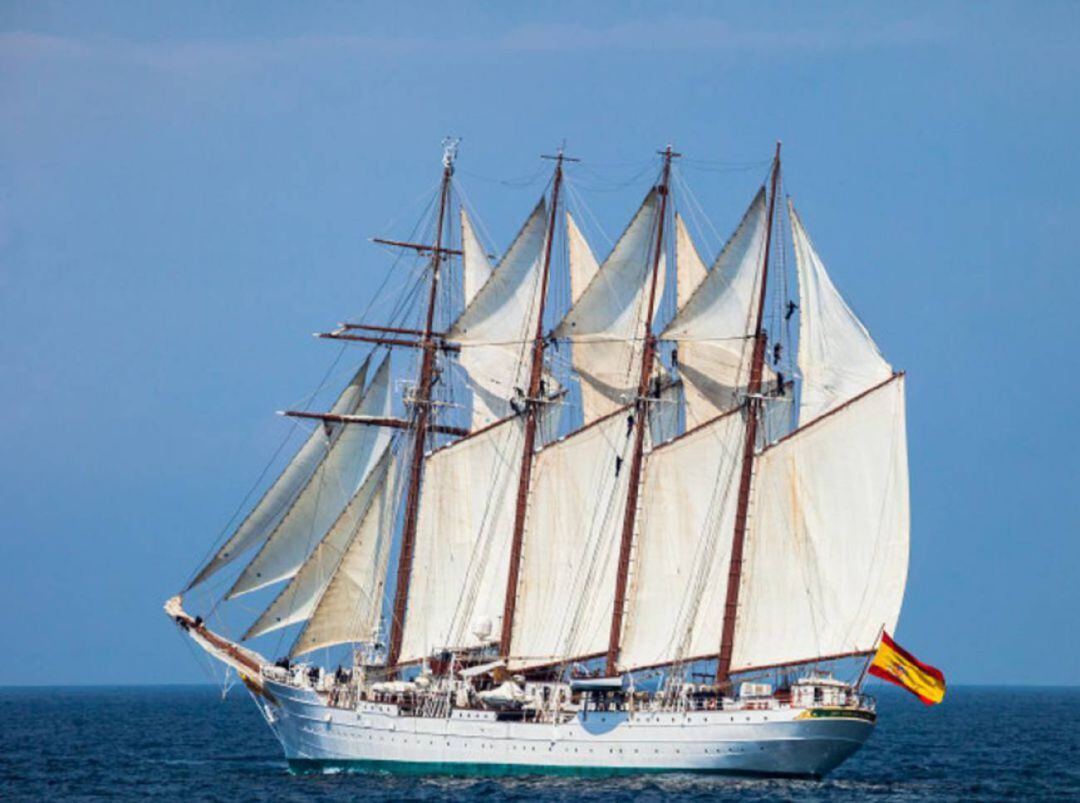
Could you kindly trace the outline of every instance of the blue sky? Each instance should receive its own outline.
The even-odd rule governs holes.
[[[894,365],[907,369],[913,536],[910,582],[898,639],[959,683],[1080,683],[1079,585],[1080,525],[1076,357],[1079,283],[1075,223],[1080,217],[1079,5],[1067,3],[849,5],[658,3],[434,4],[395,10],[385,3],[5,3],[0,10],[0,474],[0,609],[6,613],[1,683],[200,681],[205,678],[160,609],[215,538],[289,426],[274,414],[314,388],[335,354],[308,334],[362,310],[387,258],[368,243],[437,181],[439,141],[446,132],[463,136],[459,180],[500,246],[505,246],[541,188],[492,181],[535,175],[542,154],[565,138],[588,166],[580,185],[606,232],[615,235],[642,195],[643,181],[609,192],[670,140],[688,155],[683,174],[721,232],[731,231],[761,174],[708,169],[705,163],[766,161],[776,138],[785,141],[785,181],[834,277]]]

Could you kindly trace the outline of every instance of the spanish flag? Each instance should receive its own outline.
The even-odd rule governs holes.
[[[939,704],[945,696],[946,686],[944,675],[939,669],[921,662],[900,646],[886,633],[882,632],[881,642],[869,669],[870,674],[906,689],[916,695],[925,705]]]

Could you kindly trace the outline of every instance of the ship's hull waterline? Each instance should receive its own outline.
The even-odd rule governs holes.
[[[837,709],[789,709],[671,712],[613,712],[590,711],[561,724],[498,721],[493,711],[455,710],[442,717],[402,716],[395,705],[361,702],[357,709],[330,708],[316,692],[268,681],[264,693],[253,696],[280,742],[293,772],[382,771],[407,774],[500,775],[546,774],[589,775],[682,772],[759,776],[820,778],[836,768],[864,744],[874,728],[874,715]]]

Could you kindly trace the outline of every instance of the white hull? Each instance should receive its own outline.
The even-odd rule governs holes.
[[[562,724],[498,721],[493,711],[455,710],[445,717],[403,716],[394,704],[361,702],[356,711],[329,707],[315,691],[267,681],[266,695],[254,695],[294,770],[338,767],[379,768],[393,771],[498,774],[523,773],[623,773],[681,771],[760,775],[822,777],[860,749],[873,730],[873,720],[826,709],[792,709],[672,712],[586,712]]]

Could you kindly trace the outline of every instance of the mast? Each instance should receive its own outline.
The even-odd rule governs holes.
[[[456,148],[456,142],[445,141],[442,176],[434,246],[430,247],[431,257],[430,267],[431,277],[424,328],[420,334],[419,346],[422,350],[421,368],[417,388],[412,401],[415,408],[414,440],[410,466],[406,508],[399,554],[387,665],[392,668],[396,663],[400,653],[418,520],[419,501],[426,437],[430,428],[431,397],[434,374],[434,359],[440,343],[433,330],[440,264],[444,257],[442,239],[449,199],[450,187]]]
[[[644,448],[644,435],[647,422],[648,404],[647,397],[655,358],[657,341],[652,329],[652,319],[655,306],[660,261],[663,255],[663,239],[670,180],[671,160],[678,155],[669,144],[663,152],[664,161],[660,184],[657,189],[660,196],[660,204],[650,287],[645,320],[645,334],[639,383],[634,409],[634,448],[630,468],[629,484],[617,568],[616,585],[606,661],[607,675],[614,675],[619,651],[627,587],[630,555],[634,533]]]
[[[736,618],[738,608],[749,499],[751,488],[757,431],[762,402],[760,393],[765,353],[765,335],[763,329],[763,320],[766,297],[768,268],[778,179],[780,170],[780,144],[778,140],[773,161],[767,216],[767,224],[750,375],[747,390],[747,417],[743,447],[742,462],[725,604],[725,609],[716,677],[717,684],[729,685]]]
[[[556,162],[554,174],[546,242],[543,260],[538,314],[532,349],[531,371],[526,402],[523,451],[519,479],[500,641],[500,655],[505,658],[509,655],[517,596],[526,508],[535,451],[535,443],[539,416],[545,401],[540,399],[545,343],[543,332],[544,313],[547,294],[559,196],[563,177],[563,162],[567,160],[561,147],[553,158]]]

